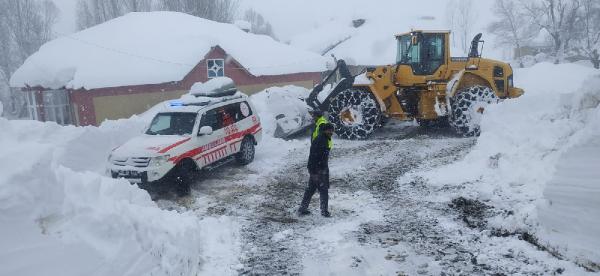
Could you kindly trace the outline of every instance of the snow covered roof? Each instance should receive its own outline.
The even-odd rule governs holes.
[[[296,32],[289,39],[291,45],[328,56],[333,53],[338,59],[345,59],[349,65],[382,65],[395,63],[397,53],[395,35],[413,30],[451,30],[452,26],[448,17],[448,9],[451,1],[443,0],[398,1],[394,0],[379,1],[377,5],[370,5],[365,9],[365,1],[359,0],[332,0],[328,1],[304,0],[297,4],[292,8],[302,10],[302,6],[307,6],[308,14],[315,14],[309,18],[302,18],[306,23],[302,26],[310,26]],[[475,34],[483,31],[489,22],[483,18],[493,1],[472,1],[473,11],[477,13],[482,20],[472,19],[471,33],[468,38],[469,43]],[[455,56],[462,56],[467,54],[461,49],[452,48],[451,54]],[[273,18],[278,19],[277,13],[273,13],[268,19],[274,26],[279,27]],[[364,24],[354,28],[353,21],[359,19],[365,20]],[[314,3],[318,1],[320,9],[314,10],[306,1]],[[459,45],[458,37],[452,44]],[[286,2],[287,7],[293,4]],[[489,48],[485,54],[490,53]],[[332,14],[332,9],[337,11]],[[291,17],[286,14],[281,16]]]
[[[280,43],[267,36],[246,33],[234,25],[215,22],[181,13],[169,12],[150,12],[148,13],[131,13],[77,33],[59,38],[45,44],[24,63],[12,76],[10,83],[12,87],[37,86],[54,89],[64,87],[74,89],[84,88],[89,89],[133,85],[162,83],[182,80],[214,46],[219,46],[255,76],[324,71],[326,60],[317,54]]]
[[[420,20],[413,16],[408,19],[403,17],[401,20],[386,18],[369,18],[363,25],[358,28],[354,28],[351,24],[352,20],[335,20],[327,23],[309,32],[298,35],[292,38],[290,44],[294,46],[327,55],[332,54],[339,58],[345,59],[349,64],[368,65],[377,65],[390,64],[395,61],[396,51],[396,45],[395,34],[409,32],[415,27],[407,21],[419,23],[419,29],[429,30],[432,29],[440,29],[444,26],[438,21],[432,20]],[[395,21],[395,23],[390,23],[390,21]]]

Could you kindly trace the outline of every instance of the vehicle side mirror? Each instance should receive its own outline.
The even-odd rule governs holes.
[[[211,126],[203,126],[199,129],[198,136],[209,135],[213,133],[213,130]]]

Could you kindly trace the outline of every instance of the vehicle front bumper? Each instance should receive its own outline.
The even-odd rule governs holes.
[[[112,164],[107,165],[106,174],[113,178],[123,178],[129,181],[130,183],[143,184],[154,182],[161,179],[171,170],[173,166],[169,166],[165,164],[165,166],[153,167],[142,167],[144,168],[129,166],[120,166]]]

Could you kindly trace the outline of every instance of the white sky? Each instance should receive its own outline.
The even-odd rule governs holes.
[[[76,23],[75,16],[76,4],[77,0],[53,0],[54,2],[61,11],[59,19],[55,27],[55,31],[58,35],[71,33],[76,31]]]

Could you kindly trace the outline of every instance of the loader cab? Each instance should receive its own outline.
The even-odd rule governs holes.
[[[447,50],[448,36],[448,32],[430,32],[415,31],[408,33],[395,36],[398,44],[397,51],[397,57],[396,64],[400,66],[405,65],[411,68],[413,75],[418,76],[424,76],[433,75],[445,64],[449,54]]]

